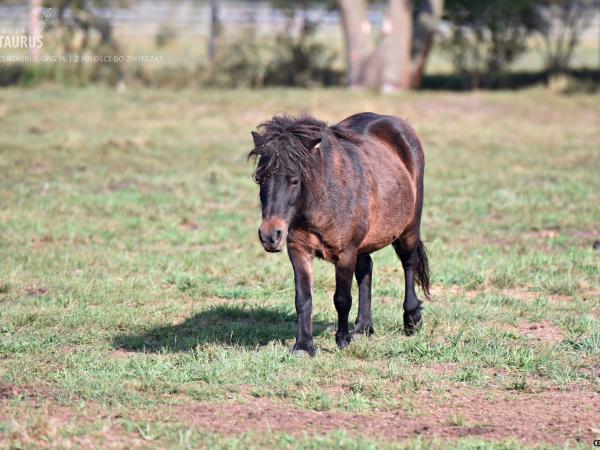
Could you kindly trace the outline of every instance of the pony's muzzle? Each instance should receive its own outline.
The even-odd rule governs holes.
[[[259,238],[265,250],[269,252],[277,252],[282,251],[287,232],[285,222],[281,219],[276,219],[268,220],[264,219],[258,231]]]

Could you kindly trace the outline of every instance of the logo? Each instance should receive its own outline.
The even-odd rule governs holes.
[[[42,32],[44,29],[47,22],[53,18],[53,12],[52,8],[44,7],[39,8],[35,8],[33,14],[37,16],[39,21],[40,29],[39,31]],[[31,29],[31,20],[29,25]]]
[[[13,49],[26,48],[30,49],[41,48],[43,45],[42,33],[46,25],[53,17],[53,12],[52,8],[35,8],[30,11],[30,18],[27,31],[23,28],[8,28],[0,29],[0,49]]]

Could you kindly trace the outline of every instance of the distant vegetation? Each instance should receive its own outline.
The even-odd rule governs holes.
[[[53,14],[44,31],[44,53],[55,55],[109,55],[109,61],[95,64],[34,64],[30,63],[0,64],[0,85],[29,84],[50,80],[74,84],[101,82],[119,85],[140,83],[145,85],[178,87],[189,86],[243,87],[290,86],[302,87],[344,85],[388,91],[404,89],[431,88],[459,89],[516,87],[534,82],[546,82],[557,74],[568,74],[593,84],[598,82],[598,50],[591,51],[587,70],[572,71],[572,61],[582,36],[596,13],[593,0],[390,0],[372,3],[365,0],[301,1],[273,0],[273,7],[287,18],[284,28],[265,35],[260,24],[250,17],[242,27],[228,30],[226,2],[213,0],[208,3],[208,37],[186,35],[187,46],[180,60],[152,66],[119,62],[113,58],[130,52],[131,44],[118,36],[106,10],[135,6],[135,0],[97,0],[86,2],[71,0],[33,0],[31,4],[30,24],[41,20],[33,11],[40,6],[52,8]],[[156,31],[153,39],[146,39],[135,45],[147,52],[169,55],[183,38],[178,28],[165,23]],[[336,37],[321,32],[323,17],[329,10],[339,14],[340,32]],[[526,54],[536,54],[540,64],[530,73],[515,74],[514,64]],[[432,55],[437,55],[449,62],[450,71],[443,76],[427,69]],[[30,26],[29,30],[39,30],[39,26]],[[0,0],[0,5],[12,2]],[[596,41],[585,45],[599,45]]]

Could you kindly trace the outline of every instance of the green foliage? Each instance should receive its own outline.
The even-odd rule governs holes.
[[[471,87],[489,86],[494,84],[499,76],[515,58],[526,50],[526,38],[534,31],[537,17],[537,0],[492,0],[483,2],[478,0],[448,0],[446,4],[446,13],[451,25],[451,36],[445,43],[445,48],[450,54],[457,71],[467,76]]]
[[[177,31],[175,27],[166,24],[162,24],[156,34],[155,39],[156,47],[160,48],[164,47],[173,41],[177,38]]]
[[[253,33],[249,36],[244,34],[230,40],[220,45],[215,58],[208,66],[200,69],[205,71],[201,75],[201,79],[203,83],[209,86],[220,87],[260,87],[264,85],[264,81],[266,66],[264,61],[265,55],[264,43],[257,40],[256,36]]]
[[[333,68],[337,55],[324,44],[315,39],[317,25],[312,23],[306,23],[300,35],[295,37],[287,32],[276,37],[274,44],[274,53],[271,60],[268,64],[265,73],[264,84],[267,85],[308,87],[313,86],[325,86],[341,84],[342,78],[341,72]]]
[[[302,32],[297,37],[290,33],[281,33],[273,39],[265,38],[259,39],[252,34],[241,35],[221,45],[214,61],[206,69],[204,83],[210,86],[227,87],[297,86],[302,87],[339,85],[342,81],[342,72],[333,67],[337,57],[336,53],[316,38],[316,24],[306,24]]]
[[[594,16],[593,12],[594,4],[593,0],[541,0],[536,12],[536,30],[541,37],[544,45],[544,55],[546,68],[550,73],[565,72],[568,68],[575,48],[578,44],[583,30],[587,27]]]
[[[120,48],[115,38],[111,21],[96,13],[100,8],[121,7],[127,6],[129,0],[93,0],[89,1],[77,0],[45,0],[42,5],[52,8],[53,17],[46,25],[44,32],[45,38],[45,52],[57,56],[73,56],[77,58],[76,62],[49,64],[42,65],[55,67],[45,67],[41,70],[36,71],[35,75],[45,79],[51,79],[73,84],[85,84],[91,82],[103,82],[114,85],[123,79],[122,63],[116,62],[115,57],[121,55]],[[93,64],[83,62],[82,57],[103,56],[109,57]]]
[[[27,72],[28,66],[24,64],[0,64],[0,87],[8,86],[12,85],[17,84],[24,78]]]

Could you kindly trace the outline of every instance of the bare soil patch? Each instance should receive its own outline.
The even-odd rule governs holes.
[[[524,287],[499,289],[494,287],[484,286],[475,290],[468,290],[460,286],[448,285],[433,285],[431,288],[432,302],[447,296],[461,296],[470,299],[482,294],[501,294],[519,300],[527,302],[532,302],[542,297],[547,300],[553,302],[565,302],[572,301],[575,296],[564,294],[550,294],[538,291],[529,290]],[[576,295],[585,300],[592,299],[600,299],[600,288],[590,286],[582,285],[580,292]]]
[[[523,323],[516,326],[519,333],[531,339],[532,339],[549,343],[554,343],[562,341],[564,339],[564,335],[560,328],[548,321],[541,321],[543,322],[529,323]]]
[[[200,225],[195,222],[195,221],[185,218],[181,220],[180,226],[181,228],[188,231],[194,231],[199,229]]]
[[[345,430],[350,433],[360,433],[377,439],[400,440],[420,435],[428,437],[453,437],[476,436],[488,439],[516,439],[529,443],[548,443],[562,445],[568,441],[591,442],[593,430],[600,425],[597,412],[600,396],[597,392],[552,390],[534,394],[527,393],[515,394],[508,393],[490,398],[484,391],[469,391],[462,389],[452,392],[441,401],[428,392],[418,397],[418,415],[412,416],[402,410],[386,411],[376,411],[368,414],[308,411],[279,405],[264,399],[252,399],[247,403],[229,403],[225,404],[205,403],[175,407],[168,413],[176,420],[180,420],[202,429],[227,435],[249,432],[281,432],[295,435],[328,433],[338,430]]]
[[[25,293],[29,296],[42,296],[48,293],[49,291],[47,288],[38,286],[30,286],[25,288]]]
[[[111,355],[113,358],[120,359],[128,358],[130,356],[130,352],[124,349],[116,349],[112,351],[111,350]]]
[[[432,302],[439,298],[442,298],[446,296],[455,296],[453,297],[461,296],[470,299],[474,298],[479,292],[475,290],[468,290],[460,286],[452,285],[433,285],[430,290],[432,297]]]
[[[24,393],[24,389],[13,385],[8,384],[0,385],[0,400],[4,400],[9,399],[20,396]]]
[[[45,402],[27,411],[19,413],[13,410],[10,432],[5,434],[0,433],[0,448],[133,448],[148,446],[138,433],[128,433],[121,424],[115,422],[116,417],[103,413],[103,409],[94,403],[88,403],[83,411],[70,407]],[[77,432],[77,426],[90,426],[98,417],[107,421],[102,428],[96,430],[91,433],[81,434]],[[0,412],[4,409],[0,400]]]
[[[37,400],[52,398],[52,394],[46,386],[41,385],[33,387],[31,386],[19,386],[11,384],[6,384],[0,383],[0,401],[5,400],[9,400],[15,398],[23,398]]]
[[[425,367],[423,370],[433,375],[440,376],[449,376],[456,372],[459,368],[459,365],[456,363],[438,363]]]
[[[587,300],[589,299],[592,300],[599,300],[600,298],[600,287],[596,287],[598,288],[586,290],[582,295],[583,298]]]
[[[532,238],[551,239],[559,237],[561,235],[561,231],[559,229],[553,228],[549,228],[551,229],[546,229],[530,231],[531,232],[526,233],[527,236]]]

